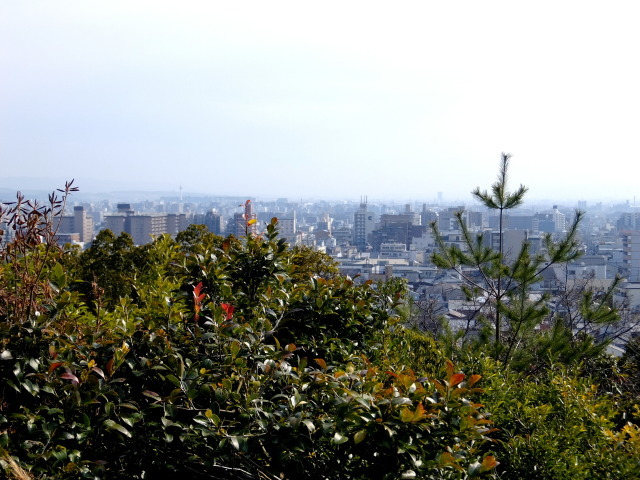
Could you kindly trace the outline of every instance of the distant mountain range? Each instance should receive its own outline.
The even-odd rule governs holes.
[[[238,195],[220,195],[213,192],[197,192],[184,190],[180,191],[180,185],[174,187],[167,185],[128,181],[103,180],[92,178],[78,178],[74,180],[73,186],[78,187],[79,191],[72,194],[71,203],[88,202],[104,200],[119,202],[131,202],[172,198],[174,202],[182,195],[186,202],[188,199],[217,198],[239,199],[243,201],[248,198],[253,198],[249,193]],[[64,188],[65,182],[73,179],[32,177],[9,177],[0,179],[0,202],[10,202],[15,200],[16,192],[20,191],[27,198],[31,199],[46,200],[48,195],[55,190]]]
[[[73,194],[76,200],[92,198],[98,198],[102,199],[114,196],[124,196],[129,197],[144,194],[145,198],[180,195],[179,186],[171,188],[166,185],[161,185],[124,181],[103,180],[92,178],[79,178],[74,180],[73,185],[79,188],[79,192]],[[9,177],[0,179],[0,201],[11,201],[18,190],[29,198],[45,198],[51,191],[64,188],[65,182],[73,179],[32,177]]]

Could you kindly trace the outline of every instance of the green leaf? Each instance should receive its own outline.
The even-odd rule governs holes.
[[[209,419],[215,426],[219,426],[221,422],[221,421],[218,415],[214,414],[209,408],[205,413],[205,417]]]
[[[235,449],[239,451],[240,449],[240,444],[239,440],[237,436],[231,436],[230,438],[229,436],[232,445]]]
[[[312,421],[308,419],[306,419],[301,422],[308,428],[310,434],[314,432],[316,429],[316,428]]]
[[[360,443],[366,438],[367,434],[366,429],[365,431],[364,429],[359,431],[353,437],[355,445]]]
[[[337,445],[343,444],[344,443],[348,441],[348,437],[339,433],[340,432],[336,432],[333,437],[332,442]]]
[[[209,425],[209,421],[207,418],[200,415],[196,416],[193,419],[194,422],[204,426],[208,426]]]
[[[115,421],[108,419],[102,424],[109,430],[115,430],[119,432],[127,437],[131,438],[132,436],[131,432],[121,425],[116,423]]]
[[[52,456],[59,461],[63,461],[67,459],[67,453],[66,448],[62,447],[58,447],[58,449],[52,451]]]
[[[153,399],[157,401],[161,401],[161,397],[155,392],[148,390],[146,390],[142,392],[143,395]]]

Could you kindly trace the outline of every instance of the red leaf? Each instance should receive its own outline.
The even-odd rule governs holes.
[[[195,309],[194,320],[197,322],[199,319],[199,313],[201,309],[202,300],[205,298],[206,294],[201,292],[202,288],[202,282],[200,282],[194,287],[193,291],[194,301],[194,311]]]
[[[52,363],[49,367],[48,372],[50,373],[54,371],[57,368],[64,364],[61,362],[55,362],[57,363]]]
[[[235,308],[233,305],[225,303],[221,303],[221,308],[225,311],[226,315],[225,319],[228,320],[232,318]]]
[[[77,377],[71,373],[68,372],[61,374],[61,378],[71,380],[72,384],[75,386],[79,385],[79,381]]]
[[[199,282],[195,287],[194,285],[193,294],[195,299],[197,303],[201,302],[205,295],[203,292],[201,295],[202,285],[203,287],[202,282]]]

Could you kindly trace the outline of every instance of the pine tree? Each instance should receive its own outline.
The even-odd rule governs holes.
[[[530,243],[525,240],[514,260],[509,261],[504,252],[504,228],[506,211],[520,206],[528,189],[521,184],[513,193],[508,188],[508,174],[510,155],[502,153],[499,174],[490,191],[473,190],[472,195],[486,207],[497,212],[499,223],[498,233],[499,239],[497,250],[485,244],[483,234],[472,235],[464,219],[464,212],[460,211],[456,213],[457,224],[462,234],[464,249],[456,245],[447,245],[435,222],[430,225],[440,250],[432,255],[432,261],[437,267],[455,270],[463,281],[463,290],[468,299],[484,296],[486,300],[483,314],[492,321],[493,335],[493,355],[508,364],[516,349],[521,348],[534,333],[535,329],[549,313],[546,306],[547,296],[543,295],[531,299],[532,286],[539,281],[543,272],[555,265],[571,261],[579,257],[578,227],[584,214],[578,210],[563,239],[554,240],[550,233],[544,236],[544,248],[536,254],[531,254]]]

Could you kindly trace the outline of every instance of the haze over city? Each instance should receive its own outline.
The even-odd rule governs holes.
[[[81,189],[169,190],[221,195],[334,198],[435,199],[440,191],[446,199],[470,199],[469,190],[493,183],[501,151],[513,153],[511,176],[514,186],[524,182],[533,198],[636,201],[639,151],[640,71],[635,58],[640,35],[636,25],[640,6],[632,2],[538,2],[526,5],[509,2],[404,3],[360,2],[246,2],[234,3],[149,1],[94,3],[68,1],[60,2],[4,2],[0,7],[0,188],[16,189],[36,183],[53,190],[65,179],[75,178]]]

